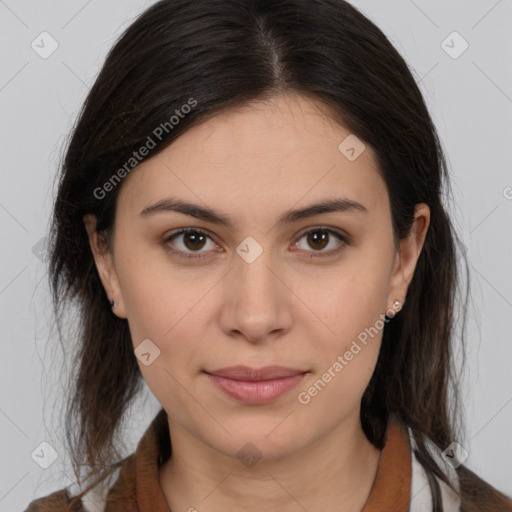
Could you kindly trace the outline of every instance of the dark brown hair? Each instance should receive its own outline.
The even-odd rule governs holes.
[[[57,321],[72,300],[80,311],[79,349],[76,355],[66,415],[67,437],[77,479],[82,465],[88,468],[87,478],[96,476],[120,463],[115,437],[126,410],[141,389],[142,378],[133,350],[127,321],[113,315],[95,266],[82,219],[87,212],[97,216],[97,229],[108,243],[114,226],[116,199],[123,182],[104,187],[128,160],[151,136],[155,144],[148,157],[154,156],[189,128],[229,108],[291,90],[325,104],[336,119],[373,149],[390,196],[392,222],[396,241],[409,235],[416,203],[427,203],[431,212],[430,226],[402,311],[385,326],[378,364],[362,400],[361,421],[366,435],[375,446],[382,447],[390,414],[412,429],[418,448],[418,458],[428,472],[450,483],[425,446],[425,436],[442,449],[461,436],[458,397],[459,382],[454,373],[455,311],[457,292],[462,292],[457,244],[462,248],[442,201],[449,196],[449,181],[444,154],[435,128],[415,79],[402,57],[378,27],[345,0],[159,0],[134,21],[115,43],[81,110],[63,159],[50,239],[50,278]],[[463,466],[458,469],[464,511],[512,511],[512,502]],[[174,124],[154,132],[192,98],[196,104]],[[463,301],[460,348],[463,344],[469,285]]]

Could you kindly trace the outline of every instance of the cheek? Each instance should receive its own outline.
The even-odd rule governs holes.
[[[201,305],[198,298],[199,290],[195,291],[189,287],[182,288],[174,282],[166,286],[167,281],[160,279],[156,282],[146,279],[131,283],[123,294],[127,303],[127,314],[134,348],[144,339],[150,339],[158,348],[160,352],[160,363],[165,362],[165,367],[173,371],[177,368],[181,370],[185,367],[190,368],[189,362],[197,351],[199,342],[204,336],[201,330],[205,316],[201,316]]]
[[[213,309],[212,297],[209,293],[218,278],[208,276],[199,278],[186,271],[178,271],[169,265],[165,268],[157,264],[149,264],[152,260],[148,258],[145,265],[137,266],[141,271],[130,271],[128,266],[120,267],[119,272],[122,276],[123,298],[134,348],[137,352],[140,343],[146,343],[157,355],[151,365],[145,366],[139,358],[138,362],[142,374],[148,385],[158,399],[169,400],[180,400],[182,393],[179,383],[189,387],[190,379],[203,368],[209,339],[204,330]]]
[[[297,397],[297,401],[309,409],[308,414],[326,414],[333,422],[344,416],[350,411],[358,408],[363,394],[373,374],[378,358],[385,322],[380,311],[380,301],[374,300],[373,304],[364,306],[354,300],[350,307],[341,308],[330,326],[335,335],[325,335],[317,339],[321,342],[316,345],[314,351],[317,362],[314,373],[304,382]]]
[[[373,373],[379,350],[364,348],[348,362],[345,355],[341,355],[341,359],[334,359],[329,366],[324,368],[317,374],[311,376],[298,391],[297,400],[298,406],[306,418],[322,418],[323,429],[331,429],[360,408],[361,399]],[[379,346],[376,339],[374,347]]]
[[[125,248],[124,253],[130,254],[130,258],[119,257],[118,272],[121,284],[123,299],[135,346],[141,339],[150,338],[158,339],[167,344],[175,331],[183,324],[189,323],[197,304],[202,300],[214,283],[211,277],[201,277],[191,269],[181,269],[170,263],[164,249],[153,247],[145,250]]]
[[[324,348],[329,352],[329,346],[338,352],[348,350],[352,340],[357,338],[362,339],[375,337],[375,330],[382,330],[382,318],[387,308],[387,298],[389,291],[389,280],[385,270],[382,265],[377,267],[371,260],[366,263],[361,257],[360,262],[355,261],[351,264],[332,271],[329,275],[322,275],[316,280],[300,278],[294,285],[294,292],[301,300],[302,321],[306,322],[308,330],[316,332]]]
[[[329,402],[343,404],[349,408],[358,405],[374,371],[379,353],[383,330],[386,324],[385,317],[387,295],[388,291],[385,272],[378,268],[368,269],[357,273],[354,268],[346,274],[351,277],[332,279],[330,286],[321,293],[310,294],[307,299],[316,315],[309,315],[309,332],[316,333],[313,351],[317,362],[316,371],[300,389],[304,392],[303,400],[299,397],[299,404],[316,403],[315,407],[325,407]],[[306,297],[306,289],[301,291]]]
[[[189,414],[207,422],[207,418],[203,418],[204,412],[196,401],[190,399],[197,394],[193,377],[200,370],[198,361],[202,360],[204,332],[201,331],[202,325],[197,295],[190,287],[177,285],[173,280],[173,287],[167,286],[169,280],[135,279],[126,286],[126,295],[128,304],[127,311],[131,335],[136,355],[143,351],[137,348],[145,343],[149,348],[142,353],[150,352],[150,365],[143,364],[143,358],[137,357],[138,364],[146,384],[160,404],[168,411],[173,411],[173,415],[185,424]]]

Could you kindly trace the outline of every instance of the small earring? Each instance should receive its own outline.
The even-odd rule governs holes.
[[[391,319],[392,318],[402,309],[402,302],[401,302],[398,300],[396,298],[391,309],[393,310],[392,313],[392,315],[388,315],[386,312],[386,317]]]
[[[112,300],[110,302],[112,310],[113,309],[117,307],[117,306],[116,302]]]

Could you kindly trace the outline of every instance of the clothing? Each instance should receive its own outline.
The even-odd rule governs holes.
[[[166,414],[163,407],[153,420],[140,441],[135,452],[122,461],[122,465],[115,470],[102,488],[98,486],[86,494],[76,512],[170,512],[159,484],[158,467],[170,457],[170,441]],[[362,512],[431,512],[433,500],[426,473],[414,454],[415,444],[410,430],[406,429],[390,418],[376,479],[368,500]],[[45,497],[32,501],[24,512],[63,512],[71,497],[78,494],[78,489],[70,486]],[[460,512],[460,502],[454,492],[443,482],[436,478],[442,495],[444,512]],[[442,460],[439,450],[431,442],[428,446],[432,454],[446,470],[451,481],[457,483],[455,471]]]

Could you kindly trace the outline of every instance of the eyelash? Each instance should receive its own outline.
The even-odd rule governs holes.
[[[203,235],[211,239],[210,235],[205,231],[199,228],[183,228],[169,236],[164,240],[165,250],[178,258],[187,260],[208,257],[201,254],[188,253],[184,251],[173,249],[167,244],[172,240],[180,235],[190,233]],[[335,236],[342,242],[340,247],[325,252],[313,251],[307,251],[312,253],[304,257],[307,259],[327,257],[336,255],[343,250],[344,247],[349,244],[348,239],[340,233],[332,229],[324,227],[318,227],[309,230],[301,234],[297,241],[301,240],[305,236],[311,233],[321,232],[328,233]]]

